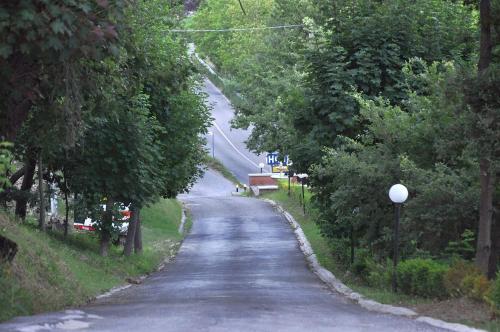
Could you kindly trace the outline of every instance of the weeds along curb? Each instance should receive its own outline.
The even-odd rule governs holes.
[[[140,284],[153,273],[162,271],[166,266],[167,264],[171,263],[173,259],[176,255],[182,244],[183,240],[179,243],[175,244],[174,249],[174,253],[166,257],[157,267],[157,268],[149,273],[140,276],[136,278],[139,282],[137,283]],[[102,299],[107,298],[117,293],[129,288],[133,286],[130,282],[122,285],[116,286],[105,292],[94,297],[87,302],[90,302]],[[178,231],[180,234],[184,234],[184,229],[187,218],[186,217],[186,209],[184,205],[185,204],[181,204],[182,213],[181,218],[181,222]]]
[[[277,203],[269,199],[262,199],[270,204],[283,215],[291,226],[298,241],[300,248],[304,255],[312,271],[326,284],[332,289],[358,304],[367,310],[382,313],[413,318],[417,321],[429,324],[435,327],[441,328],[457,332],[485,332],[484,330],[476,329],[460,324],[447,322],[429,317],[420,316],[414,311],[408,308],[389,305],[380,303],[366,298],[362,295],[354,291],[344,284],[329,271],[320,265],[314,252],[301,227],[294,218]]]
[[[186,212],[185,207],[183,203],[181,203],[181,222],[178,229],[179,234],[183,234],[184,232],[185,225],[186,221]]]

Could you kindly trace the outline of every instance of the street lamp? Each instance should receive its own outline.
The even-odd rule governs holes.
[[[207,134],[210,136],[212,136],[212,157],[215,158],[215,152],[214,148],[215,150],[214,141],[214,132],[208,132]]]
[[[300,180],[302,188],[301,187],[302,193],[302,200],[303,210],[304,216],[306,212],[305,207],[305,198],[304,185],[307,180],[308,176],[307,174],[303,173],[302,174],[298,174],[297,176]]]
[[[394,292],[397,292],[397,271],[399,244],[399,227],[400,211],[401,205],[405,202],[408,197],[408,190],[404,185],[400,184],[395,184],[390,188],[389,192],[389,196],[391,200],[395,205],[395,212],[394,235],[393,243],[394,247],[393,267],[392,284],[392,288]]]
[[[260,169],[260,173],[263,173],[263,169],[265,166],[265,164],[261,162],[262,163],[258,163],[260,164],[258,165]]]
[[[290,160],[287,166],[288,172],[288,196],[290,196],[291,192],[291,177],[290,168],[293,164],[292,160],[291,162]]]

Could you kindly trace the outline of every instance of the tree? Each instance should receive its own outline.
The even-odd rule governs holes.
[[[500,132],[500,103],[498,99],[498,93],[500,65],[498,50],[494,56],[493,50],[498,48],[500,44],[500,23],[497,16],[500,12],[500,5],[496,1],[492,10],[491,0],[481,0],[479,8],[480,12],[480,43],[477,79],[470,82],[469,93],[469,102],[472,108],[477,115],[476,130],[476,137],[479,142],[480,154],[479,158],[480,170],[480,181],[481,187],[479,228],[477,238],[476,264],[482,272],[492,278],[496,272],[494,264],[490,264],[492,250],[493,222],[494,206],[493,202],[495,191],[497,162],[500,155],[500,142],[498,136]]]
[[[94,85],[92,74],[88,72],[88,62],[98,61],[116,52],[116,40],[118,29],[114,22],[119,21],[127,1],[80,1],[76,3],[70,0],[41,2],[31,1],[5,2],[0,5],[0,74],[5,79],[0,82],[0,136],[10,139],[16,145],[16,159],[26,160],[22,191],[17,194],[16,215],[24,219],[26,212],[26,204],[33,181],[34,165],[39,158],[46,159],[60,146],[70,146],[76,142],[81,124],[81,112],[83,108],[83,95],[85,90]],[[18,137],[24,131],[24,138]]]

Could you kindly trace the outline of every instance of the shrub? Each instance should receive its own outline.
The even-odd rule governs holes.
[[[449,295],[456,297],[464,296],[470,294],[473,288],[473,279],[476,277],[481,275],[481,273],[476,266],[469,262],[462,260],[456,260],[451,266],[446,273],[444,277],[444,285]],[[465,279],[471,279],[467,281]]]
[[[448,294],[444,285],[444,277],[449,268],[445,265],[429,259],[411,259],[400,263],[397,269],[397,274],[398,284],[401,291],[407,294],[433,298],[444,298],[448,296]]]
[[[351,267],[351,270],[353,274],[365,281],[370,272],[370,268],[375,264],[373,260],[370,256],[369,251],[363,248],[356,249],[354,262]]]
[[[379,288],[386,288],[390,287],[392,278],[392,263],[389,259],[385,265],[374,262],[368,263],[368,276],[366,277],[366,281],[369,286]]]
[[[491,306],[494,315],[500,315],[500,271],[497,275],[496,279],[493,284],[489,294],[487,298],[488,301]]]
[[[485,301],[487,295],[491,287],[491,283],[488,280],[484,275],[478,275],[476,276],[471,276],[464,279],[464,282],[469,282],[471,286],[470,290],[467,294],[467,296],[475,300],[480,301]],[[471,279],[470,281],[467,280]]]

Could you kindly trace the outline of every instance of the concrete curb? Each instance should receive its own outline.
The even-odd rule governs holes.
[[[95,300],[106,298],[116,293],[126,289],[132,286],[131,284],[125,284],[127,285],[118,286],[113,288],[106,292],[95,297]]]
[[[465,325],[455,323],[451,323],[429,317],[420,316],[414,311],[408,308],[389,305],[380,303],[366,298],[362,295],[354,291],[340,281],[329,271],[320,265],[312,248],[301,227],[294,218],[277,203],[269,199],[262,199],[270,204],[283,215],[291,226],[299,243],[299,246],[305,257],[312,271],[326,284],[333,290],[343,295],[358,304],[362,307],[370,311],[412,318],[420,322],[426,323],[435,327],[441,328],[457,332],[486,332],[486,331],[469,327]]]

